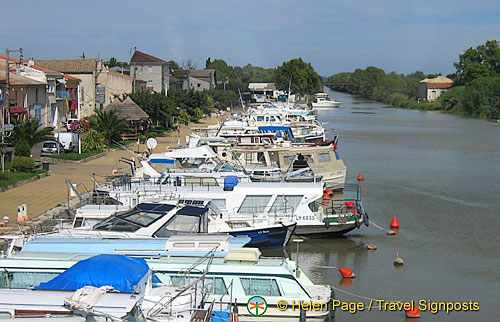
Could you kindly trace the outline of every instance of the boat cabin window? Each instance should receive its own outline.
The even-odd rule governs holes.
[[[319,207],[319,202],[315,201],[308,203],[308,205],[309,209],[313,212],[317,212],[320,208]]]
[[[238,208],[238,213],[263,213],[272,197],[271,195],[247,195],[244,200],[239,209]]]
[[[285,297],[291,297],[289,298],[295,297],[299,297],[304,296],[304,291],[301,287],[295,280],[281,279],[280,282]]]
[[[268,138],[262,138],[262,143],[269,144],[271,143],[271,140]]]
[[[207,232],[207,226],[208,224],[206,216],[189,215],[191,214],[183,215],[178,213],[163,225],[159,230],[155,232],[154,237],[167,237],[181,233],[182,234],[186,234],[203,232]]]
[[[251,153],[245,153],[245,159],[246,163],[251,163],[253,160],[253,154]]]
[[[328,153],[319,153],[318,156],[318,162],[329,162],[330,160],[330,154]]]
[[[271,208],[270,213],[285,214],[294,214],[299,204],[303,197],[303,195],[279,195],[275,200]]]
[[[263,122],[264,120],[264,116],[257,116],[257,121],[259,122]]]
[[[227,288],[224,281],[223,277],[206,277],[197,283],[198,287],[202,287],[206,289],[209,294],[223,295],[228,294]],[[191,277],[171,276],[171,281],[172,285],[177,286],[186,286],[192,284],[199,278],[195,276]]]
[[[85,218],[81,217],[76,217],[73,225],[73,228],[77,228],[82,226],[83,220]]]
[[[211,202],[219,209],[225,209],[226,207],[226,200],[224,199],[212,199]]]
[[[275,279],[251,278],[240,278],[240,280],[246,295],[250,295],[273,296],[282,296],[280,291],[277,283]]]

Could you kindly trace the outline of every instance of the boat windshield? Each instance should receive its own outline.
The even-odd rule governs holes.
[[[105,220],[95,225],[93,230],[108,231],[134,232],[141,228],[149,226],[175,207],[174,205],[166,204],[155,204],[143,203],[138,205],[132,210],[120,213]]]
[[[115,231],[130,232],[134,232],[141,228],[146,227],[160,218],[164,214],[157,213],[139,212],[135,212],[135,213],[123,215],[115,216],[111,217],[96,225],[94,227],[95,230],[106,231]]]

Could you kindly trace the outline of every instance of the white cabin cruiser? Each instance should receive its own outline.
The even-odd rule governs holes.
[[[313,108],[313,109],[332,108],[336,108],[340,106],[342,102],[331,99],[329,95],[325,93],[316,93],[315,96],[314,100],[311,104]]]
[[[297,321],[301,314],[300,310],[292,310],[280,311],[277,307],[278,301],[286,299],[291,305],[291,301],[300,301],[326,303],[322,310],[305,312],[307,321],[330,321],[334,316],[333,303],[334,293],[329,285],[315,285],[300,269],[295,262],[284,258],[262,258],[260,252],[255,248],[232,249],[224,258],[206,257],[202,258],[190,257],[162,257],[145,259],[148,265],[163,285],[179,287],[192,285],[208,291],[205,303],[220,302],[227,305],[232,304],[238,306],[238,315],[239,321],[255,321],[255,317],[247,310],[247,303],[254,296],[264,297],[267,303],[267,312],[261,319],[276,321]],[[67,269],[80,260],[87,259],[89,255],[38,253],[36,254],[20,254],[16,257],[6,258],[0,258],[0,287],[6,287],[8,282],[10,288],[27,287],[33,287],[51,279]],[[220,306],[216,304],[214,308]]]

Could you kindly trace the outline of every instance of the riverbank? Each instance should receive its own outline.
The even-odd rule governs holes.
[[[66,179],[77,185],[79,192],[83,193],[94,189],[93,173],[98,181],[102,181],[115,170],[119,173],[129,173],[130,169],[127,165],[118,161],[122,157],[135,159],[138,164],[139,160],[133,152],[143,152],[147,150],[146,144],[132,145],[128,150],[122,149],[111,151],[100,157],[80,164],[54,162],[50,164],[51,175],[2,192],[0,192],[1,217],[8,216],[10,222],[15,222],[17,217],[17,207],[22,204],[26,204],[29,218],[35,218],[55,207],[65,203],[74,197],[69,198],[69,189],[66,183]],[[174,148],[186,143],[186,138],[192,131],[193,127],[203,127],[215,124],[219,121],[220,117],[204,118],[196,123],[192,123],[187,126],[182,125],[179,132],[175,131],[166,133],[161,137],[157,137],[158,145],[153,152],[165,152],[169,148]]]

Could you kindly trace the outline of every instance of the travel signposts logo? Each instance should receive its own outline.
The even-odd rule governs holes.
[[[263,297],[259,296],[255,296],[251,298],[250,298],[247,303],[247,309],[250,314],[254,316],[261,316],[266,312],[267,308],[267,303]]]

